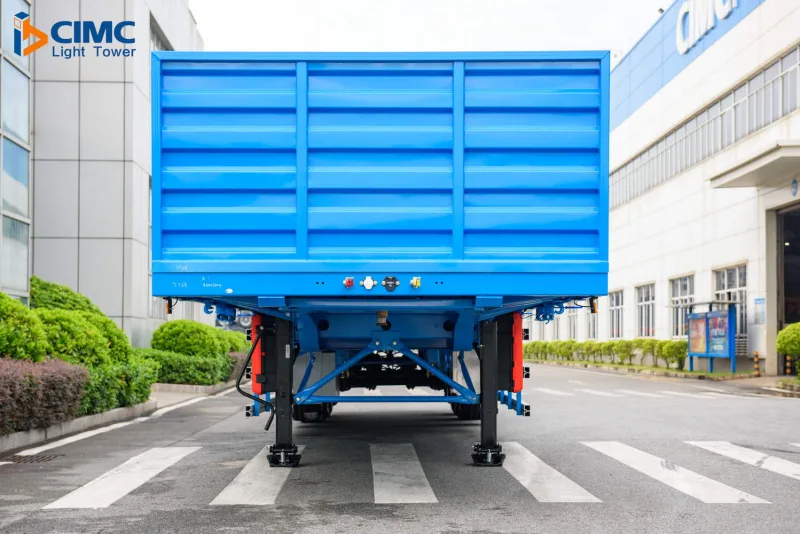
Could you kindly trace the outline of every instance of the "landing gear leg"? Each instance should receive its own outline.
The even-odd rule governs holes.
[[[268,457],[269,462],[272,467],[294,467],[299,463],[301,456],[292,439],[292,394],[293,378],[292,374],[294,361],[292,343],[292,323],[288,321],[264,316],[262,320],[265,327],[262,343],[263,350],[265,350],[268,362],[271,358],[275,363],[276,378],[275,383],[276,396],[274,401],[276,425],[276,439],[275,444],[270,446]]]
[[[502,452],[502,447],[497,441],[497,394],[499,382],[498,377],[498,330],[496,321],[481,322],[481,346],[479,354],[481,358],[480,366],[481,386],[481,401],[480,405],[481,427],[481,441],[474,445],[473,462],[479,466],[502,466],[505,456]]]

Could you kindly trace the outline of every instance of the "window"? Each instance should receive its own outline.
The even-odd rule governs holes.
[[[754,132],[795,111],[800,107],[800,48],[794,47],[779,59],[749,78],[747,82],[726,92],[716,101],[651,145],[612,173],[609,200],[612,208],[626,203],[668,179],[694,166]]]
[[[530,329],[528,328],[523,328],[523,341],[529,341],[530,339]]]
[[[609,330],[609,337],[612,339],[617,339],[622,337],[623,333],[623,291],[617,291],[609,294],[609,309],[610,313]]]
[[[715,295],[715,301],[731,302],[735,302],[737,307],[737,334],[747,334],[746,312],[747,292],[746,264],[721,270],[714,271]],[[723,304],[723,308],[727,307]]]
[[[0,77],[0,86],[2,123],[3,129],[19,138],[25,142],[29,141],[29,80],[27,76],[7,61],[3,61]]]
[[[687,321],[686,317],[689,309],[689,305],[694,302],[694,276],[686,276],[670,280],[670,293],[672,317],[672,337],[681,337],[687,335]]]
[[[28,217],[29,199],[29,152],[8,139],[2,139],[2,175],[0,186],[0,192],[2,196],[2,209],[7,212],[11,212],[24,217]]]
[[[2,235],[0,251],[0,280],[4,287],[25,292],[28,287],[28,279],[29,225],[25,223],[7,216],[2,216]]]
[[[596,340],[598,332],[598,314],[591,312],[591,308],[586,308],[587,326],[587,340]]]
[[[655,284],[650,284],[636,288],[637,320],[637,333],[638,337],[653,337],[655,334]]]
[[[567,339],[573,340],[577,340],[577,331],[578,313],[578,309],[575,303],[570,303],[572,307],[567,309],[567,315],[568,335]]]

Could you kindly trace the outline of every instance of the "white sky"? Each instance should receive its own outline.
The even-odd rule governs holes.
[[[668,8],[675,0],[188,0],[207,50],[249,51],[472,51],[608,49],[623,56],[659,17],[658,8]]]

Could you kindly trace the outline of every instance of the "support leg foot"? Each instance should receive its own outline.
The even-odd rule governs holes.
[[[297,446],[281,447],[273,445],[269,448],[270,452],[267,457],[271,467],[295,467],[300,463],[301,456],[298,452]]]
[[[502,466],[506,455],[502,451],[502,446],[498,444],[492,447],[484,446],[477,442],[473,447],[474,451],[472,455],[473,463],[478,466]]]

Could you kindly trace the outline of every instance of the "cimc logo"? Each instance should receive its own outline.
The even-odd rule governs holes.
[[[46,45],[49,40],[48,35],[31,24],[29,14],[21,12],[14,16],[14,52],[20,56],[26,56]],[[27,41],[31,37],[37,39],[31,44],[23,49],[22,47],[23,41]]]
[[[89,50],[94,50],[94,57],[133,57],[136,49],[114,44],[128,45],[135,43],[135,38],[126,36],[124,29],[135,26],[135,21],[124,21],[116,23],[112,21],[59,21],[52,25],[49,35],[31,24],[29,14],[20,11],[14,18],[14,52],[20,56],[26,56],[47,45],[51,39],[62,46],[52,45],[51,56],[66,59],[77,57],[87,57],[87,45],[91,45]],[[36,39],[23,49],[23,44],[31,38]]]

